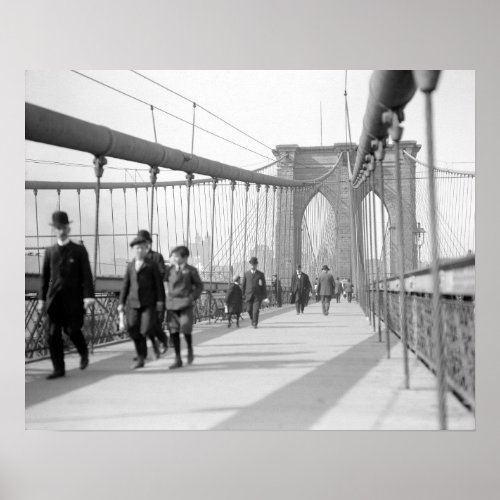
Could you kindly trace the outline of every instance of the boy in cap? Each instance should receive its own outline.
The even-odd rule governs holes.
[[[125,305],[127,306],[127,319],[129,335],[134,342],[137,354],[136,363],[130,368],[135,369],[144,367],[147,354],[146,336],[154,341],[155,329],[157,322],[157,314],[164,310],[165,296],[165,291],[157,264],[153,261],[147,258],[148,249],[146,240],[138,235],[130,244],[134,253],[134,259],[128,264],[119,300],[118,312],[123,312]]]
[[[240,275],[235,275],[233,279],[233,283],[229,287],[225,298],[225,302],[227,309],[228,328],[230,328],[232,324],[232,315],[234,314],[236,318],[236,325],[239,329],[239,318],[242,311],[243,298],[242,293],[240,286]]]
[[[57,239],[57,243],[46,249],[41,277],[40,298],[37,307],[39,314],[46,310],[49,318],[48,339],[48,344],[54,371],[46,379],[54,379],[65,376],[64,349],[62,330],[69,336],[81,357],[80,368],[85,369],[89,364],[88,348],[82,332],[85,311],[94,304],[94,289],[88,254],[84,247],[69,240],[70,228],[67,212],[56,211],[52,216],[52,223]]]
[[[192,332],[194,320],[193,313],[193,307],[194,303],[200,296],[203,290],[203,284],[196,268],[188,264],[189,251],[187,247],[183,246],[178,246],[172,250],[170,256],[173,264],[168,269],[166,273],[167,289],[167,319],[170,332],[175,351],[175,361],[170,367],[170,369],[175,369],[183,366],[181,355],[181,343],[180,334],[184,334],[188,349],[187,363],[190,364],[194,361],[194,355],[192,343]]]
[[[242,292],[246,305],[246,309],[250,317],[253,327],[257,328],[259,317],[259,312],[262,301],[267,297],[267,291],[264,273],[257,269],[258,261],[256,257],[252,257],[249,261],[250,266],[250,270],[244,273],[242,285]]]
[[[146,258],[151,260],[157,264],[160,274],[162,282],[164,281],[166,272],[164,259],[161,253],[152,250],[152,239],[148,230],[138,230],[137,236],[144,238],[146,240],[147,250]],[[162,354],[166,353],[168,349],[168,340],[167,336],[163,330],[163,320],[165,316],[165,311],[163,310],[157,313],[157,321],[154,328],[154,335],[158,340],[162,346]],[[153,341],[153,348],[158,358],[159,356],[159,352],[155,341]]]

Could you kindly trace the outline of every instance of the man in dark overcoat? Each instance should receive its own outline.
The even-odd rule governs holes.
[[[294,294],[296,309],[298,315],[304,312],[304,309],[308,301],[311,288],[311,283],[308,275],[302,272],[300,263],[297,267],[296,272],[292,278],[291,285],[291,293]]]
[[[322,307],[322,311],[324,315],[328,315],[329,313],[330,304],[332,297],[335,293],[335,281],[333,275],[329,271],[328,265],[323,265],[321,273],[318,280],[317,293],[321,298]]]
[[[94,304],[94,291],[92,275],[87,251],[84,246],[75,243],[69,239],[70,223],[66,212],[56,211],[52,216],[52,223],[57,239],[57,243],[46,249],[41,277],[41,284],[37,309],[39,313],[46,311],[49,319],[48,332],[48,344],[54,371],[46,378],[53,379],[65,376],[64,347],[62,331],[69,336],[81,357],[80,368],[85,369],[89,364],[88,348],[82,332],[85,311]]]
[[[152,247],[152,237],[148,230],[138,230],[137,236],[144,238],[147,243],[147,250],[148,252],[146,257],[157,264],[162,282],[165,280],[166,268],[164,258],[162,254],[153,250]],[[165,316],[165,310],[157,312],[157,322],[154,329],[155,338],[161,343],[161,353],[163,354],[167,352],[168,348],[168,339],[166,334],[163,329],[163,324]],[[153,348],[158,358],[160,353],[155,340],[153,342]]]
[[[249,261],[250,266],[250,270],[244,273],[242,285],[242,291],[247,311],[250,317],[253,328],[258,328],[259,313],[262,301],[267,298],[267,294],[266,283],[264,273],[257,269],[258,261],[256,257],[252,257]]]

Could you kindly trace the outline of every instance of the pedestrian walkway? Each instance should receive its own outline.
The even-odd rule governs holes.
[[[321,430],[438,429],[437,404],[434,375],[412,356],[410,360],[411,390],[403,389],[402,345],[393,336],[392,358],[386,359],[385,344],[379,342],[358,304],[332,303],[330,316],[322,316],[320,304],[312,303],[300,317],[290,308],[262,315],[258,330],[251,328],[249,320],[245,318],[240,329],[228,329],[225,324],[199,325],[195,330],[195,365],[171,372],[167,368],[172,362],[171,350],[163,359],[149,362],[144,370],[129,370],[134,354],[133,344],[129,342],[96,349],[88,369],[82,372],[78,368],[79,358],[73,355],[67,357],[67,377],[47,382],[44,377],[51,371],[50,361],[42,361],[26,365],[26,428],[31,429],[130,429],[297,430],[316,429]],[[452,395],[448,395],[449,429],[475,429],[474,416]]]

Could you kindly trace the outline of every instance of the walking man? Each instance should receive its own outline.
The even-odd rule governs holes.
[[[67,334],[75,346],[81,358],[80,369],[85,369],[89,364],[88,348],[82,332],[85,311],[89,309],[94,303],[94,290],[91,270],[87,250],[82,246],[69,240],[70,228],[67,212],[56,211],[52,216],[52,223],[58,242],[45,250],[39,298],[37,309],[40,314],[45,310],[49,317],[48,338],[48,344],[53,367],[53,371],[46,379],[56,379],[65,375],[64,349],[62,331]]]
[[[225,302],[227,309],[228,328],[230,328],[232,324],[232,316],[234,313],[236,320],[236,325],[239,329],[239,321],[240,315],[242,311],[243,299],[242,292],[240,286],[240,275],[235,275],[233,279],[233,283],[229,287],[225,297]]]
[[[353,285],[349,278],[347,281],[344,285],[344,291],[345,291],[347,295],[347,299],[350,304],[352,300],[353,289]]]
[[[339,303],[340,303],[340,299],[343,289],[342,282],[341,282],[339,277],[337,277],[335,281],[335,292],[336,302]]]
[[[310,281],[309,276],[301,271],[301,267],[300,263],[297,267],[296,272],[292,278],[291,289],[291,293],[294,294],[297,315],[303,314],[305,306],[307,305],[308,300],[311,289],[311,285]]]
[[[330,273],[327,265],[322,265],[322,271],[318,280],[318,296],[321,296],[322,312],[326,317],[329,313],[330,303],[333,296],[335,292],[335,281],[332,274]]]
[[[175,351],[175,362],[168,368],[173,369],[181,368],[183,365],[181,357],[181,342],[180,333],[184,335],[188,350],[187,363],[192,364],[194,360],[194,354],[192,342],[192,334],[194,319],[193,307],[195,302],[200,296],[203,290],[203,284],[196,268],[188,264],[189,251],[186,246],[178,246],[173,249],[170,255],[173,264],[169,268],[166,275],[167,287],[167,319],[171,336]]]
[[[165,262],[162,254],[153,250],[152,249],[152,238],[148,230],[139,230],[137,236],[141,237],[146,240],[147,250],[146,258],[149,259],[157,264],[162,282],[165,280],[165,274],[166,270],[165,266]],[[153,342],[153,348],[157,357],[159,357],[160,352],[156,343],[156,339],[161,343],[161,354],[167,353],[168,347],[168,339],[163,329],[163,321],[165,317],[165,312],[164,310],[157,313],[156,320],[153,333],[154,335],[152,342]]]
[[[165,290],[157,264],[147,257],[148,251],[148,243],[145,238],[137,236],[130,244],[134,252],[134,259],[128,264],[119,300],[118,312],[122,313],[126,305],[127,321],[129,334],[135,344],[136,352],[136,363],[130,368],[135,369],[144,368],[147,353],[147,347],[146,338],[149,337],[154,342],[158,315],[164,311],[165,301]]]
[[[280,281],[277,275],[278,274],[273,274],[272,279],[272,289],[275,301],[275,303],[279,308],[282,307],[282,292],[281,279]]]
[[[262,301],[267,297],[267,291],[264,273],[257,269],[258,261],[256,257],[252,257],[249,261],[250,266],[250,270],[244,273],[242,285],[242,291],[247,311],[250,317],[253,328],[258,328],[259,312]]]

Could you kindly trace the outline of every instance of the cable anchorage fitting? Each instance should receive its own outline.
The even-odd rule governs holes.
[[[105,156],[95,156],[93,160],[95,176],[99,179],[103,176],[104,171],[104,167],[107,163],[107,160]]]
[[[159,167],[156,167],[150,166],[150,176],[151,184],[154,185],[156,184],[157,178],[158,175],[160,171]]]
[[[186,174],[186,180],[187,180],[186,184],[189,189],[192,186],[194,177],[195,177],[194,174],[190,173]]]
[[[392,140],[395,142],[399,142],[401,139],[403,131],[401,124],[404,120],[404,113],[402,109],[392,110],[385,111],[382,115],[382,122],[388,126],[388,130]]]

